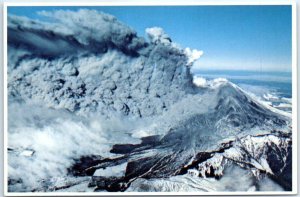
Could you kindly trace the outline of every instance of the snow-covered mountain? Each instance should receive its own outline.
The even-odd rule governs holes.
[[[8,20],[8,96],[9,100],[8,161],[8,187],[10,192],[23,191],[180,191],[257,191],[292,190],[291,153],[292,148],[291,129],[291,118],[289,114],[265,105],[234,84],[224,79],[218,79],[202,82],[194,81],[190,69],[194,61],[202,55],[202,51],[181,48],[159,27],[147,28],[148,40],[137,36],[136,32],[110,15],[92,10],[83,9],[76,12],[63,10],[38,13],[56,22],[42,22],[19,16],[9,15]],[[233,182],[229,175],[234,173],[242,175],[237,179],[245,183],[243,187],[232,186]]]

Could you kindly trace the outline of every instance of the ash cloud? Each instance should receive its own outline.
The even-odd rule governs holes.
[[[39,12],[40,15],[48,17],[57,22],[52,23],[48,23],[17,16],[9,16],[8,35],[8,42],[12,45],[24,47],[38,55],[42,55],[46,56],[55,57],[70,53],[81,52],[104,53],[110,48],[116,48],[130,55],[136,55],[138,50],[146,45],[145,40],[136,36],[136,32],[127,26],[118,21],[115,17],[104,13],[100,13],[94,10],[81,9],[77,12],[61,10],[50,12],[43,11]]]
[[[81,9],[77,12],[65,10],[60,10],[52,12],[48,12],[44,11],[39,12],[40,15],[52,18],[58,20],[59,24],[65,26],[68,30],[63,33],[66,35],[72,35],[81,43],[85,45],[90,45],[93,41],[102,42],[110,42],[118,47],[124,47],[125,45],[129,45],[134,49],[137,45],[146,43],[141,39],[137,38],[136,33],[133,29],[120,22],[113,16],[105,13],[92,10],[85,9]]]
[[[92,10],[82,9],[77,12],[69,11],[40,12],[39,14],[51,18],[50,23],[12,15],[8,15],[8,70],[9,124],[9,180],[17,182],[8,189],[12,191],[30,191],[37,188],[42,191],[57,185],[56,178],[67,178],[67,168],[72,165],[74,158],[78,158],[83,155],[98,154],[108,156],[111,144],[120,143],[124,140],[130,143],[139,143],[138,139],[130,137],[125,133],[134,130],[140,136],[140,130],[148,129],[146,136],[151,132],[165,132],[166,129],[154,129],[157,121],[151,117],[166,113],[175,102],[186,96],[186,92],[193,93],[197,91],[192,83],[193,79],[188,66],[188,58],[182,49],[173,44],[166,44],[166,40],[172,40],[164,34],[159,35],[164,42],[148,42],[143,38],[137,36],[134,30],[120,22],[113,16]],[[20,156],[25,152],[34,151],[32,157]],[[159,28],[160,34],[164,31]],[[84,136],[85,142],[81,142]]]
[[[51,12],[43,11],[38,13],[43,16],[51,18],[51,22],[43,22],[13,15],[9,15],[8,19],[9,81],[8,86],[10,97],[17,97],[25,102],[32,101],[49,107],[66,109],[72,112],[83,114],[98,111],[109,116],[109,111],[115,111],[125,115],[132,115],[136,117],[146,117],[162,113],[188,92],[192,93],[196,91],[190,69],[192,62],[185,49],[179,48],[161,28],[155,27],[146,29],[151,42],[137,36],[136,32],[126,25],[117,20],[114,16],[93,10],[81,9],[79,11],[59,10]]]
[[[168,34],[167,35],[161,27],[151,27],[153,28],[148,28],[147,27],[146,32],[149,38],[152,43],[162,43],[166,45],[170,45],[172,42],[172,41]]]
[[[42,16],[50,17],[52,22],[43,22],[13,15],[8,16],[8,91],[9,103],[8,110],[9,128],[8,135],[9,153],[8,166],[10,191],[52,191],[65,180],[63,185],[73,185],[68,181],[79,178],[69,176],[67,170],[79,157],[89,155],[114,156],[109,152],[114,144],[126,143],[135,144],[141,143],[139,137],[154,135],[161,135],[163,144],[159,158],[178,158],[172,162],[165,160],[168,167],[153,171],[161,173],[165,169],[167,174],[174,173],[169,169],[175,169],[189,161],[198,152],[216,146],[219,140],[244,132],[253,133],[257,131],[256,125],[263,132],[275,128],[286,128],[291,119],[277,115],[260,105],[231,83],[223,80],[205,81],[197,81],[198,88],[193,82],[193,77],[190,71],[192,64],[202,55],[201,51],[181,48],[159,27],[146,29],[150,42],[136,35],[134,30],[120,22],[113,16],[92,10],[82,9],[77,12],[69,11],[40,12]],[[223,183],[230,179],[223,179]],[[145,159],[151,157],[144,155]],[[265,183],[272,185],[271,181]]]

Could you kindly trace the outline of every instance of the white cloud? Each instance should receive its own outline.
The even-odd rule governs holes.
[[[54,179],[67,177],[67,169],[73,164],[75,159],[85,155],[100,155],[104,157],[110,157],[115,155],[109,152],[112,144],[120,143],[124,140],[129,143],[140,143],[140,140],[132,138],[123,131],[128,129],[128,131],[138,126],[137,122],[130,122],[124,118],[120,119],[106,120],[96,114],[91,118],[87,119],[67,112],[62,110],[54,110],[34,105],[12,103],[9,106],[9,118],[8,147],[13,150],[8,153],[8,171],[10,179],[19,180],[23,180],[20,189],[17,184],[12,186],[11,191],[30,191],[34,189],[43,189],[48,190],[57,183],[50,181]]]
[[[168,45],[172,42],[171,39],[168,34],[167,35],[161,27],[151,27],[153,28],[148,28],[147,27],[146,32],[151,42],[157,44],[157,43],[161,43],[167,45]]]
[[[191,65],[203,55],[203,51],[197,50],[195,49],[191,50],[190,48],[185,48],[185,54],[188,58],[188,62],[187,65]]]

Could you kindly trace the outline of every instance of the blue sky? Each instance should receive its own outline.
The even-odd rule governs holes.
[[[137,31],[139,36],[145,36],[145,28],[156,26],[162,27],[170,36],[174,42],[178,43],[183,47],[188,47],[203,50],[204,54],[195,64],[194,68],[205,69],[253,70],[264,71],[291,71],[291,6],[171,6],[157,7],[149,6],[133,7],[135,6],[115,7],[88,7],[111,14]],[[47,20],[35,13],[38,11],[63,9],[76,10],[83,7],[10,7],[8,13],[19,15],[41,20]]]

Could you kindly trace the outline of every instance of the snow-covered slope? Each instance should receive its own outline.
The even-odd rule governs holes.
[[[114,165],[129,160],[124,177],[106,177],[93,184],[97,186],[96,190],[121,191],[129,187],[131,191],[140,191],[140,187],[135,180],[146,179],[152,179],[148,186],[151,188],[156,184],[155,179],[159,180],[180,175],[187,175],[191,174],[199,179],[211,178],[222,179],[225,169],[233,165],[239,166],[250,173],[253,179],[257,179],[258,183],[261,179],[271,179],[279,184],[285,189],[291,190],[291,142],[289,126],[290,122],[289,118],[273,112],[254,101],[237,88],[229,83],[225,82],[215,87],[207,89],[207,93],[202,94],[200,101],[189,100],[189,104],[194,107],[202,104],[202,108],[194,111],[188,107],[183,109],[189,112],[181,112],[177,105],[173,106],[179,111],[175,115],[179,120],[172,120],[170,125],[169,120],[163,118],[169,124],[169,129],[164,135],[142,138],[142,144],[118,144],[113,146],[111,152],[124,155],[107,163],[101,160],[92,165],[89,168],[81,169],[80,176],[92,175],[95,170],[99,168],[103,168],[108,165]],[[201,191],[211,191],[204,185],[200,185]],[[130,186],[131,183],[135,185],[132,189]],[[111,181],[101,182],[108,179]],[[211,98],[217,99],[214,102]],[[166,187],[161,190],[168,190]]]
[[[194,81],[190,69],[194,61],[202,55],[202,51],[181,48],[159,27],[146,29],[150,41],[137,36],[136,32],[110,15],[91,10],[83,9],[77,12],[67,11],[41,12],[43,16],[50,17],[53,22],[48,23],[12,15],[8,17],[8,72],[9,124],[8,139],[9,191],[91,191],[127,191],[221,191],[227,191],[231,181],[227,174],[234,172],[244,174],[249,172],[252,176],[240,180],[245,182],[251,179],[253,184],[249,184],[244,188],[234,187],[230,190],[269,190],[263,185],[273,185],[270,190],[291,189],[291,118],[260,102],[232,83],[223,79]]]

